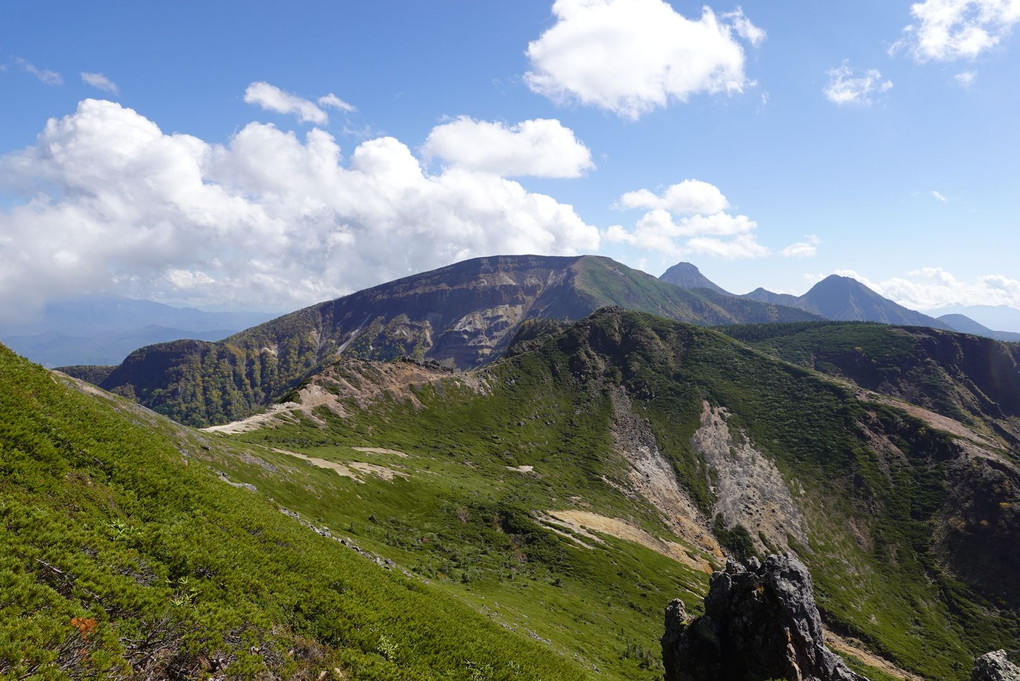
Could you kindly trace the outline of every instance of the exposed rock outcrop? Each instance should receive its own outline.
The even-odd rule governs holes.
[[[971,677],[971,681],[1020,681],[1020,668],[1010,662],[1007,658],[1005,651],[1000,650],[990,652],[977,659]]]
[[[713,574],[705,601],[705,615],[692,620],[688,618],[681,601],[675,600],[666,608],[665,633],[661,640],[666,681],[717,681],[721,679],[764,681],[779,679],[790,681],[867,681],[848,668],[842,660],[825,647],[820,617],[814,600],[812,582],[807,569],[796,557],[771,555],[762,564],[752,558],[745,564],[729,562],[725,570]]]

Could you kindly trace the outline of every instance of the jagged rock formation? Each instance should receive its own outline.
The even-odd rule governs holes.
[[[1005,651],[1000,650],[990,652],[977,659],[971,677],[971,681],[1020,681],[1020,668],[1013,664],[1007,659]]]
[[[812,582],[807,569],[796,557],[771,555],[762,564],[753,558],[744,564],[729,562],[724,570],[713,574],[705,601],[705,615],[692,620],[688,619],[681,601],[675,599],[666,609],[665,633],[661,640],[666,681],[716,681],[722,679],[757,681],[780,679],[791,681],[867,681],[847,668],[843,661],[825,647],[820,617],[814,600]]]

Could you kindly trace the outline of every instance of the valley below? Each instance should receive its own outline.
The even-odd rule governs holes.
[[[712,573],[775,554],[796,557],[810,572],[826,642],[854,672],[870,679],[968,679],[976,657],[1020,641],[1020,595],[1014,575],[1020,560],[1020,348],[935,328],[775,317],[768,307],[733,308],[765,315],[753,323],[709,328],[638,309],[596,305],[562,317],[526,312],[531,302],[491,328],[479,322],[466,367],[435,334],[418,336],[398,309],[374,331],[334,336],[305,310],[216,345],[185,341],[141,350],[107,376],[132,376],[131,391],[88,373],[111,392],[3,353],[0,512],[6,524],[0,563],[5,617],[0,627],[0,674],[22,678],[662,679],[663,612],[674,598],[694,617],[703,613]],[[507,305],[507,281],[493,274],[499,307]],[[629,274],[653,293],[677,294]],[[487,284],[472,292],[493,303]]]

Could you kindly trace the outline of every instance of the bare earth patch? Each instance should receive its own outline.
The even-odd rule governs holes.
[[[824,642],[831,650],[851,656],[865,664],[881,671],[891,676],[909,681],[924,681],[923,678],[910,673],[898,667],[887,660],[877,656],[864,648],[861,643],[853,639],[841,637],[826,629],[824,633]]]
[[[352,450],[364,453],[370,453],[384,455],[393,455],[402,458],[408,458],[407,454],[400,451],[390,449],[371,447],[353,447]]]
[[[708,560],[690,555],[687,548],[675,542],[665,541],[626,521],[596,514],[591,512],[575,510],[546,511],[553,517],[568,525],[574,532],[598,540],[588,530],[595,531],[643,546],[699,571],[710,574],[715,568]]]
[[[522,465],[517,467],[507,466],[507,470],[518,472],[524,474],[533,472],[534,467],[530,465]]]
[[[408,474],[382,466],[360,462],[339,463],[309,456],[295,452],[275,448],[273,451],[300,459],[321,468],[332,470],[343,477],[347,477],[363,485],[364,481],[357,473],[376,476],[390,483],[395,477],[407,478]]]
[[[881,404],[899,409],[925,422],[933,428],[987,447],[997,447],[996,443],[990,440],[984,435],[975,431],[964,424],[956,420],[908,403],[868,391],[869,392],[859,392],[857,396],[860,401]]]

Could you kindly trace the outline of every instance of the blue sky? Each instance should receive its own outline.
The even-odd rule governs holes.
[[[739,293],[758,287],[798,294],[830,272],[850,273],[888,296],[921,310],[956,304],[1020,305],[1019,216],[1020,0],[971,0],[703,3],[654,0],[553,0],[498,3],[458,0],[431,3],[381,2],[184,2],[158,7],[149,3],[3,2],[0,13],[0,316],[25,315],[48,299],[103,292],[208,307],[290,309],[471,256],[519,252],[604,254],[656,275],[686,259],[723,287]]]

